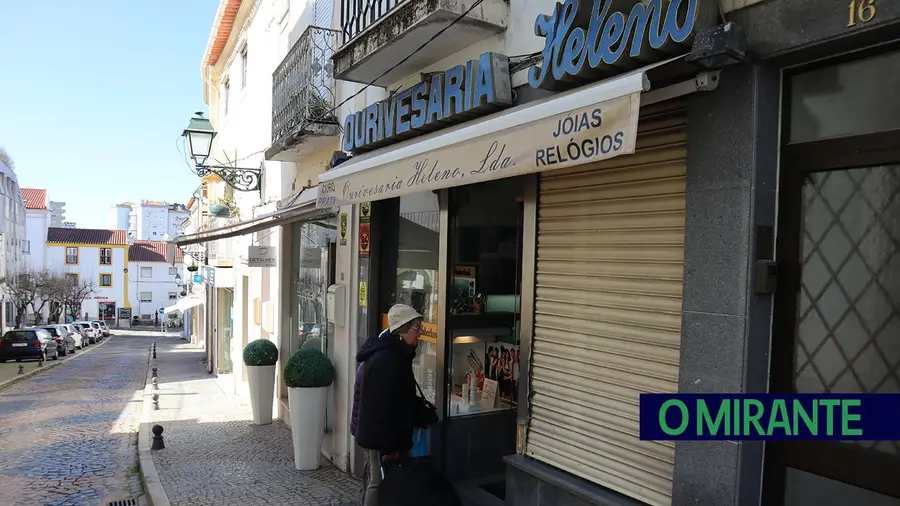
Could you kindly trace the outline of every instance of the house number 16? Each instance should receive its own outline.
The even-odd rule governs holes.
[[[847,27],[852,27],[856,25],[858,21],[862,23],[866,23],[872,20],[876,16],[877,12],[875,4],[875,0],[851,0],[849,7],[849,19]]]

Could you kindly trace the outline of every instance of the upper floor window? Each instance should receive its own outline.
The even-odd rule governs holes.
[[[66,276],[66,280],[73,286],[77,285],[79,280],[78,274],[72,273],[67,273]]]
[[[70,265],[74,265],[79,263],[79,247],[67,247],[65,253],[65,264]]]
[[[112,275],[107,273],[104,273],[99,275],[99,286],[102,287],[111,287],[112,285]]]
[[[229,109],[230,85],[230,79],[226,78],[223,83],[223,102],[224,114],[228,115]]]
[[[100,265],[112,265],[112,248],[100,248]]]
[[[140,277],[143,278],[148,278],[152,277],[152,267],[141,267],[140,270]]]
[[[241,89],[245,89],[247,84],[248,62],[248,58],[247,45],[245,44],[241,50],[240,54],[241,74]]]
[[[30,240],[23,240],[22,243],[22,252],[26,254],[30,254]]]

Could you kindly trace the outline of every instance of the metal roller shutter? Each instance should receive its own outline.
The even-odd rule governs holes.
[[[681,324],[686,156],[686,119],[682,102],[667,102],[642,108],[635,153],[591,165],[541,173],[539,198],[531,411],[526,451],[529,456],[586,479],[652,505],[670,505],[675,444],[638,440],[638,395],[642,392],[677,392]]]

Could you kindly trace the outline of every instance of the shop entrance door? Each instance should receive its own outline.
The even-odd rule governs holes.
[[[521,294],[525,177],[517,177],[450,189],[448,203],[447,283],[442,289],[446,302],[444,387],[446,392],[443,443],[444,472],[451,480],[470,484],[471,494],[462,491],[474,501],[479,494],[488,494],[499,500],[505,500],[505,467],[503,457],[515,453],[519,371],[520,298]]]
[[[900,393],[900,144],[900,100],[880,92],[900,85],[898,73],[883,70],[900,68],[900,53],[889,53],[808,69],[786,78],[785,95],[789,100],[782,154],[777,255],[780,276],[773,329],[771,391],[778,393]],[[799,443],[767,443],[764,504],[800,506],[823,504],[861,504],[900,506],[900,441],[840,442],[815,441]]]

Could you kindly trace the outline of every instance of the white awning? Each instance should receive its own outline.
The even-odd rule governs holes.
[[[188,309],[198,306],[203,303],[202,299],[195,297],[187,297],[180,300],[174,305],[164,308],[163,312],[166,314],[178,311],[182,312]]]

